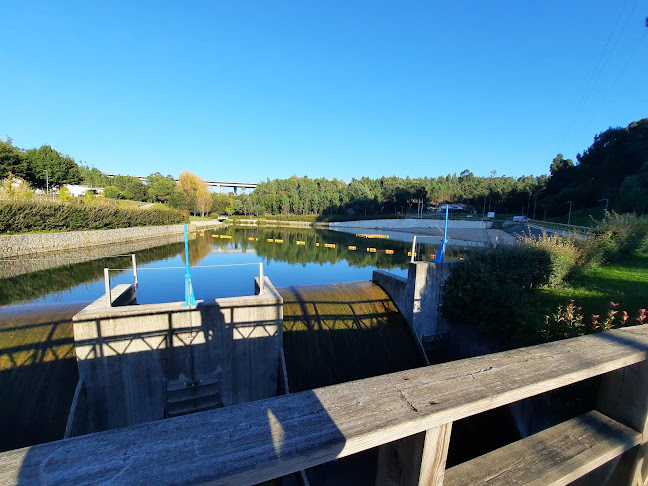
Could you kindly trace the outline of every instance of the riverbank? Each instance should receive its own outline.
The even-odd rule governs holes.
[[[54,233],[35,233],[0,236],[0,259],[4,259],[71,250],[77,250],[85,248],[102,247],[140,240],[164,239],[163,244],[170,238],[177,237],[182,238],[184,230],[184,225],[179,225],[139,227],[99,230],[58,232]],[[192,222],[189,227],[192,232],[221,225],[217,220]]]
[[[329,228],[329,223],[321,222],[297,221],[259,219],[249,218],[243,219],[235,218],[225,220],[223,224],[235,225],[245,227],[286,227],[309,228],[321,228],[325,229]]]

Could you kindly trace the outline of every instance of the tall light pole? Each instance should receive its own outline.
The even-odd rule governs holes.
[[[567,224],[568,226],[570,225],[570,221],[572,208],[572,201],[568,201],[567,203],[569,203],[570,207],[569,206],[568,220]]]
[[[537,198],[538,194],[536,191],[534,205],[533,215],[532,219],[535,220],[536,209],[537,203]]]
[[[544,205],[540,205],[544,207],[544,212],[543,221],[546,221],[546,214],[547,206],[546,204],[542,204]]]
[[[601,202],[604,201],[606,202],[605,212],[606,211],[607,213],[608,209],[609,199],[605,198],[597,201]]]

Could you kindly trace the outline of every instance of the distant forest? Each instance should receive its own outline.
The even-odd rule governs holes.
[[[595,136],[593,144],[573,161],[558,154],[549,165],[549,175],[513,177],[497,175],[494,170],[489,177],[476,177],[469,169],[439,177],[409,178],[391,177],[352,179],[350,183],[336,179],[293,177],[262,182],[251,194],[212,195],[211,213],[245,214],[326,215],[389,215],[416,212],[419,207],[427,209],[447,202],[468,204],[469,209],[480,214],[484,211],[506,212],[510,214],[524,214],[530,217],[559,216],[567,212],[569,200],[574,209],[604,207],[621,212],[648,213],[648,117],[622,128],[611,128]],[[173,207],[192,210],[195,203],[186,198],[170,176],[151,174],[145,184],[135,178],[123,176],[109,178],[98,169],[85,166],[47,146],[25,150],[13,146],[12,139],[0,142],[0,178],[5,178],[10,173],[25,179],[35,188],[84,183],[96,187],[104,187],[105,197],[167,203]]]

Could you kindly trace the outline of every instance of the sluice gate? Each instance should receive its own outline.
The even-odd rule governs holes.
[[[423,366],[425,364],[409,326],[390,297],[377,285],[369,281],[326,285],[285,287],[277,289],[284,301],[284,349],[290,392],[296,392]]]

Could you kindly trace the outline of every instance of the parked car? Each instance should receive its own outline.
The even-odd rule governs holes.
[[[513,222],[527,222],[531,221],[530,218],[529,218],[525,216],[514,216],[513,218]]]

